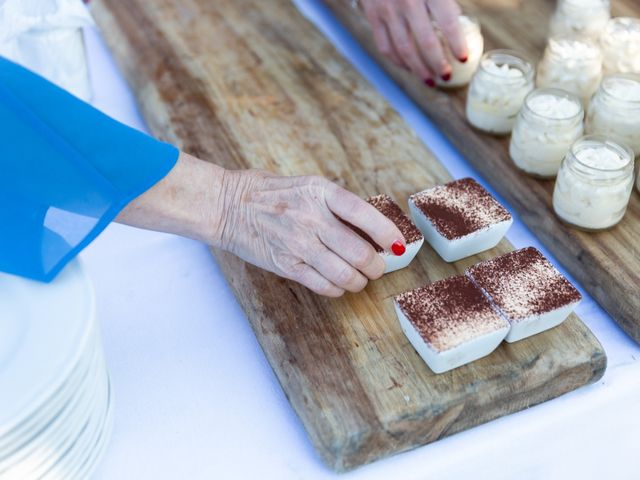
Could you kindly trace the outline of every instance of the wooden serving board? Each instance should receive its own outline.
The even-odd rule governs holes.
[[[553,180],[542,181],[528,176],[518,170],[510,159],[508,151],[509,138],[491,136],[474,129],[467,123],[465,115],[466,88],[453,91],[435,91],[427,88],[421,82],[384,59],[375,48],[369,28],[363,17],[344,0],[324,0],[339,18],[370,53],[425,111],[449,139],[471,163],[517,211],[519,215],[556,257],[632,338],[640,343],[640,195],[635,188],[626,215],[618,225],[610,230],[598,233],[587,233],[564,225],[554,214],[551,201],[554,184]],[[485,49],[508,48],[523,52],[536,60],[540,58],[545,47],[549,22],[555,3],[547,0],[460,0],[462,10],[477,17],[480,21],[485,39]],[[613,0],[613,15],[640,16],[640,3],[635,0]]]
[[[447,173],[394,112],[287,0],[155,0],[94,0],[92,11],[133,88],[149,126],[158,136],[178,144],[185,150],[229,168],[263,167],[284,174],[323,174],[363,196],[386,192],[404,204],[410,193],[450,180]],[[285,392],[323,459],[335,470],[349,469],[383,456],[406,450],[544,401],[601,378],[607,363],[604,350],[583,323],[574,314],[560,327],[516,344],[505,344],[487,358],[438,376],[429,371],[402,333],[393,310],[392,296],[431,281],[461,273],[466,266],[513,249],[505,240],[496,249],[455,264],[446,264],[426,245],[410,267],[371,283],[364,292],[333,300],[317,296],[303,287],[251,266],[220,250],[214,253],[244,310]]]

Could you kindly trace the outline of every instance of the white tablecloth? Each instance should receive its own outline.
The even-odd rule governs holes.
[[[98,479],[275,479],[355,479],[544,478],[638,478],[640,468],[640,350],[587,295],[577,311],[605,347],[610,365],[602,381],[544,404],[485,424],[413,451],[385,459],[340,476],[326,468],[315,453],[302,426],[285,397],[225,279],[204,244],[172,236],[112,224],[82,255],[97,290],[99,316],[116,399],[116,425],[111,445],[97,474]],[[417,108],[367,56],[316,1],[297,0],[299,4],[355,66],[384,95],[455,177],[471,175],[482,181]],[[97,33],[89,30],[87,38],[96,107],[124,122],[144,130],[133,98]],[[549,254],[518,220],[507,236],[518,247],[534,245]]]

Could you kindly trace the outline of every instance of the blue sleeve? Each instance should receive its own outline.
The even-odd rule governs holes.
[[[48,282],[108,225],[128,203],[162,179],[175,165],[179,153],[176,148],[119,123],[44,79],[0,56],[0,228],[0,271]]]

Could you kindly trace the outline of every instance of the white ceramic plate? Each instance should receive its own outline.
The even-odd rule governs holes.
[[[96,444],[93,448],[91,454],[81,466],[77,475],[76,478],[81,479],[90,478],[104,455],[106,454],[113,429],[114,419],[114,407],[113,392],[109,382],[109,393],[107,409],[105,416],[101,433]]]
[[[93,287],[77,259],[69,264],[53,282],[46,284],[0,273],[0,363],[0,419],[0,437],[12,430],[41,407],[67,380],[84,352],[95,320],[95,305]]]
[[[77,387],[75,392],[69,399],[60,412],[38,431],[32,432],[29,437],[24,439],[14,445],[21,447],[0,463],[0,475],[9,468],[10,473],[19,472],[23,478],[36,478],[58,461],[77,437],[85,424],[102,401],[101,396],[104,396],[102,384],[105,380],[103,375],[99,375],[100,369],[104,369],[104,362],[101,355],[96,352],[91,370]]]
[[[67,479],[72,478],[66,473],[68,468],[67,463],[79,455],[89,455],[85,451],[87,448],[87,443],[95,434],[96,430],[99,426],[97,418],[102,414],[103,407],[107,391],[104,385],[105,377],[100,374],[98,383],[94,384],[90,402],[90,408],[78,413],[77,417],[73,421],[73,426],[71,434],[61,440],[63,441],[56,446],[54,453],[45,464],[40,465],[38,469],[33,472],[32,478],[41,478],[55,471],[55,478],[62,479]]]
[[[55,418],[59,416],[85,380],[95,366],[97,352],[89,353],[95,349],[96,339],[90,339],[88,351],[81,358],[69,377],[53,395],[39,408],[23,421],[3,436],[0,436],[0,462],[18,446],[42,430]]]
[[[95,457],[99,454],[102,447],[101,442],[105,436],[105,430],[109,428],[108,422],[110,413],[110,387],[106,370],[100,376],[100,385],[97,400],[88,422],[66,454],[43,475],[43,479],[52,478],[79,479],[86,478],[79,475],[83,468],[92,462]]]

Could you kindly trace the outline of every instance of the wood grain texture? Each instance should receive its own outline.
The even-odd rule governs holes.
[[[369,52],[423,109],[457,148],[486,179],[516,210],[522,219],[556,257],[632,338],[640,343],[640,193],[634,188],[626,217],[612,230],[596,233],[587,233],[564,225],[554,214],[551,200],[554,184],[552,180],[543,181],[529,177],[517,169],[509,157],[508,148],[509,138],[490,136],[472,128],[467,122],[465,116],[466,88],[448,92],[428,90],[421,82],[384,59],[375,49],[369,28],[363,18],[343,0],[323,0]],[[485,39],[485,49],[508,48],[527,53],[532,59],[539,59],[545,47],[549,20],[555,3],[544,0],[460,0],[463,10],[477,17],[480,21]],[[613,15],[640,16],[640,2],[632,0],[613,0]]]
[[[149,126],[155,134],[199,156],[231,168],[263,167],[283,174],[322,174],[363,196],[386,192],[405,205],[408,194],[450,179],[444,169],[381,98],[297,12],[287,0],[227,0],[209,1],[187,0],[94,0],[92,10],[111,48],[133,88]],[[496,249],[454,264],[446,264],[426,245],[411,266],[370,284],[364,292],[333,300],[320,297],[295,284],[251,266],[224,252],[214,252],[285,392],[322,458],[335,470],[344,470],[423,444],[544,401],[601,378],[607,359],[598,341],[574,314],[559,328],[515,344],[504,344],[487,358],[441,375],[432,374],[403,335],[393,312],[392,295],[460,272],[472,263],[513,249],[505,240]]]

